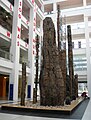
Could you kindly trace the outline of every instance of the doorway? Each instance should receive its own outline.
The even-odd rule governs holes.
[[[9,75],[4,75],[0,74],[0,100],[7,100],[8,99],[9,87]]]

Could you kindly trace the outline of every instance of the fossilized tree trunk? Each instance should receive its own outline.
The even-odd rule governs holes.
[[[45,106],[49,105],[47,106],[52,106],[63,105],[64,103],[64,82],[62,74],[61,68],[59,64],[59,52],[57,48],[56,47],[56,43],[55,30],[54,25],[51,18],[47,17],[43,22],[43,34],[44,32],[43,39],[43,60],[40,76],[40,82],[39,80],[40,88],[40,104]]]
[[[78,75],[76,74],[74,78],[74,84],[75,82],[74,86],[74,90],[76,91],[74,91],[76,99],[78,96]]]
[[[26,63],[22,63],[22,80],[21,93],[21,105],[24,106],[25,104],[25,98],[26,86]]]
[[[33,103],[35,104],[37,101],[37,86],[39,81],[38,78],[38,73],[39,67],[38,63],[39,57],[39,39],[37,34],[36,39],[36,64],[35,62],[36,68],[35,80],[34,84],[35,82],[35,88],[33,90]]]
[[[60,5],[57,5],[57,40],[58,40],[59,62],[62,71],[63,81],[64,81],[64,100],[66,98],[66,48],[63,49],[61,49],[61,43],[63,39],[60,39],[60,27],[62,27],[61,25],[62,23],[61,23],[62,21],[60,22]],[[62,36],[61,37],[62,38]],[[62,32],[62,31],[61,31]],[[62,35],[62,34],[61,35]]]
[[[74,97],[74,75],[73,62],[73,56],[72,45],[72,41],[71,30],[71,26],[69,25],[67,26],[67,30],[68,44],[68,62],[69,72],[69,76],[70,82],[69,80],[70,84],[70,93],[71,99],[73,95]]]
[[[60,51],[59,52],[59,61],[62,72],[63,79],[64,83],[64,101],[66,97],[66,50],[65,49]]]

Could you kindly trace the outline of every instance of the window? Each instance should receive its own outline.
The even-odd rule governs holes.
[[[64,42],[63,47],[65,50],[66,48],[66,42]]]
[[[74,42],[72,42],[72,48],[74,48]]]
[[[81,48],[81,41],[78,41],[78,48]]]
[[[14,0],[8,0],[13,6],[14,6]]]

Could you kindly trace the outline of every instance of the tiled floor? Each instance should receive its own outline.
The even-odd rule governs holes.
[[[20,115],[8,114],[4,113],[0,113],[0,120],[70,120],[68,119],[53,118],[41,117],[28,116],[22,115]],[[79,120],[77,119],[69,119],[72,120]]]
[[[84,114],[82,118],[82,120],[91,120],[91,98],[86,109]]]

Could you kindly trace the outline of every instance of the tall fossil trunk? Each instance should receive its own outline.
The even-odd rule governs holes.
[[[72,44],[72,38],[71,31],[71,27],[69,24],[67,27],[67,31],[68,45],[68,61],[69,73],[70,87],[70,97],[72,98],[74,95],[74,75],[73,62],[73,57]]]
[[[64,82],[61,69],[59,61],[59,52],[57,46],[56,48],[55,30],[54,25],[51,18],[47,17],[43,22],[43,34],[44,32],[43,39],[43,62],[40,74],[40,78],[39,82],[40,86],[40,105],[49,106],[55,106],[64,105]]]
[[[38,63],[39,57],[39,38],[37,34],[36,39],[36,61],[35,66],[36,64],[36,69],[35,82],[34,81],[35,85],[35,88],[33,90],[33,103],[35,104],[37,101],[37,86],[39,82],[38,77],[38,73],[39,67]]]
[[[66,48],[62,49],[61,48],[61,43],[63,39],[62,37],[62,35],[60,39],[60,29],[62,26],[61,27],[62,23],[60,22],[63,22],[59,20],[61,20],[60,17],[60,5],[57,5],[57,35],[58,45],[59,57],[59,61],[62,72],[62,74],[64,82],[64,101],[66,97]],[[61,35],[63,34],[61,32]],[[61,31],[62,32],[62,29]]]
[[[75,89],[74,93],[75,91],[75,96],[77,99],[78,95],[78,75],[76,74],[74,78],[74,84],[75,82],[74,91]]]
[[[25,98],[26,86],[26,63],[22,63],[22,80],[21,93],[21,106],[25,106]]]

